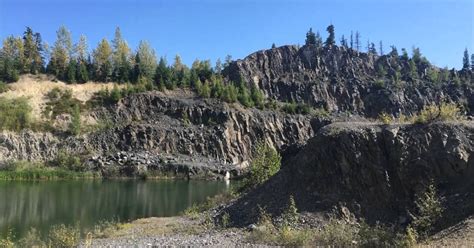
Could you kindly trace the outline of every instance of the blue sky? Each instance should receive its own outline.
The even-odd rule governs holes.
[[[50,44],[54,42],[56,29],[63,24],[72,32],[74,41],[78,39],[80,34],[86,34],[90,48],[95,46],[101,38],[112,39],[116,25],[121,27],[123,36],[134,50],[141,39],[148,40],[155,49],[158,56],[166,56],[170,62],[178,53],[188,65],[196,58],[214,60],[220,57],[222,61],[228,53],[235,59],[242,58],[255,51],[268,48],[274,43],[278,46],[288,44],[303,44],[306,31],[311,27],[326,36],[325,28],[330,23],[334,24],[338,41],[342,34],[349,35],[351,30],[361,32],[363,44],[369,39],[375,43],[382,39],[386,52],[393,43],[397,48],[418,46],[426,57],[438,66],[461,67],[463,51],[467,47],[470,52],[474,54],[474,0],[335,0],[331,1],[289,0],[187,0],[169,0],[165,1],[139,0],[0,0],[0,39],[10,35],[21,35],[26,26],[31,26],[33,30],[42,34],[44,40]]]

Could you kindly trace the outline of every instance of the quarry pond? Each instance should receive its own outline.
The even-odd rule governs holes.
[[[13,230],[15,238],[21,238],[33,227],[43,234],[47,232],[51,226],[60,224],[71,225],[78,225],[82,228],[89,229],[101,221],[127,221],[154,216],[160,217],[178,215],[189,206],[203,202],[206,198],[226,191],[229,186],[225,181],[175,180],[75,180],[71,181],[0,181],[0,235],[5,235],[9,229]]]

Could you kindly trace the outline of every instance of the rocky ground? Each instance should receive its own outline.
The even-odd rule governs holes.
[[[221,229],[211,228],[203,224],[200,219],[194,219],[183,216],[177,217],[140,219],[124,225],[120,230],[116,231],[106,238],[96,239],[89,241],[84,241],[80,247],[180,247],[259,247],[265,247],[265,245],[257,245],[251,244],[246,241],[247,231],[243,229],[232,228],[228,229]]]

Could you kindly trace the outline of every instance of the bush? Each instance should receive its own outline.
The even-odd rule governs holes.
[[[74,135],[78,135],[81,131],[81,116],[80,109],[78,105],[75,105],[71,116],[71,123],[69,124],[69,128],[70,132]]]
[[[324,226],[320,233],[319,232],[316,239],[317,245],[340,247],[348,247],[353,246],[355,241],[356,241],[357,237],[358,230],[356,226],[343,222],[345,221],[340,221],[334,218],[331,218],[326,226]]]
[[[383,111],[380,115],[379,113],[378,120],[381,122],[386,125],[390,124],[394,121],[393,120],[392,116],[384,112]]]
[[[4,130],[19,131],[25,128],[30,127],[31,123],[31,112],[32,110],[28,102],[28,99],[23,97],[12,99],[8,99],[0,96],[0,130]]]
[[[65,224],[60,224],[62,225],[53,226],[50,231],[48,237],[49,242],[49,246],[60,248],[66,248],[77,247],[79,243],[80,237],[80,233],[79,228],[75,227],[70,227],[63,225]]]
[[[286,246],[295,247],[308,245],[313,239],[313,235],[312,234],[313,230],[309,229],[303,230],[294,229],[287,225],[285,225],[280,228],[275,227],[272,222],[271,217],[265,210],[259,207],[260,214],[258,223],[256,224],[256,228],[250,233],[247,239],[253,243],[260,243],[281,246]]]
[[[84,171],[85,169],[80,157],[75,155],[71,155],[66,152],[67,151],[61,150],[56,157],[56,158],[50,161],[48,165],[72,171]]]
[[[36,229],[35,228],[31,228],[25,236],[19,240],[17,244],[19,248],[20,247],[46,247],[46,246],[45,242],[41,239],[40,235]]]
[[[281,157],[279,153],[272,147],[261,141],[256,144],[250,168],[249,176],[244,183],[240,191],[244,191],[249,189],[254,188],[259,185],[268,180],[268,179],[279,171],[281,164]]]
[[[3,93],[8,91],[9,90],[10,90],[9,86],[5,83],[0,81],[0,93]]]
[[[283,219],[283,226],[293,226],[297,224],[299,218],[297,211],[298,211],[296,205],[294,198],[292,195],[290,195],[288,205],[282,215]]]
[[[441,216],[443,211],[443,207],[437,194],[436,189],[433,182],[429,184],[425,191],[418,195],[417,194],[415,201],[416,211],[413,222],[411,224],[416,232],[421,238],[425,238],[433,229],[433,227]]]
[[[78,99],[72,97],[72,91],[68,89],[69,90],[63,90],[59,88],[54,88],[46,94],[46,100],[47,98],[46,106],[42,114],[47,118],[53,120],[59,115],[64,114],[68,114],[72,115],[76,107],[79,107],[80,111],[82,104]]]
[[[443,103],[439,106],[435,105],[428,105],[423,108],[414,118],[414,123],[420,124],[424,124],[429,123],[435,121],[450,121],[459,120],[461,117],[461,111],[459,107],[455,104],[451,103]]]

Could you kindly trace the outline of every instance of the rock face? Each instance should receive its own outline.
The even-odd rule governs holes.
[[[256,52],[241,60],[234,61],[225,69],[224,73],[230,79],[237,82],[242,78],[246,82],[257,86],[264,91],[266,96],[277,100],[303,102],[316,107],[323,107],[330,111],[349,111],[375,118],[380,112],[410,114],[419,110],[426,104],[438,103],[442,101],[453,101],[464,105],[472,115],[474,108],[474,97],[473,82],[461,85],[451,82],[446,82],[435,84],[425,80],[428,69],[439,70],[426,64],[418,65],[419,80],[406,82],[402,80],[396,82],[390,79],[395,73],[397,68],[405,69],[409,67],[407,63],[390,56],[378,56],[370,54],[357,52],[353,50],[335,46],[331,48],[318,48],[314,46],[304,46],[300,48],[296,46],[282,46],[282,47]],[[382,80],[377,70],[382,65],[387,75]],[[450,74],[459,74],[455,70]]]
[[[474,199],[474,179],[474,121],[463,123],[436,123],[428,125],[402,125],[384,126],[367,123],[336,123],[323,127],[296,156],[289,160],[282,170],[273,178],[260,188],[248,194],[228,209],[232,218],[243,224],[250,224],[255,214],[248,214],[248,206],[265,205],[276,214],[285,208],[289,195],[294,195],[298,208],[302,211],[316,212],[330,210],[333,206],[342,204],[358,215],[374,220],[387,220],[407,219],[416,194],[422,192],[432,179],[442,193],[463,195]]]
[[[165,156],[181,155],[191,157],[189,163],[198,162],[217,163],[223,165],[231,165],[238,168],[246,166],[251,155],[252,146],[258,139],[264,139],[278,149],[284,150],[289,146],[296,144],[302,144],[314,134],[308,116],[296,115],[289,115],[278,112],[253,109],[245,109],[238,105],[231,105],[210,99],[202,100],[189,93],[183,92],[175,96],[169,95],[159,92],[149,92],[134,95],[123,99],[115,106],[94,112],[93,116],[97,119],[106,120],[114,125],[109,128],[86,135],[65,138],[57,135],[25,131],[18,134],[5,132],[0,135],[0,161],[12,159],[47,160],[55,157],[60,149],[75,154],[87,153],[94,155],[105,155],[123,151],[129,152],[146,151]]]

